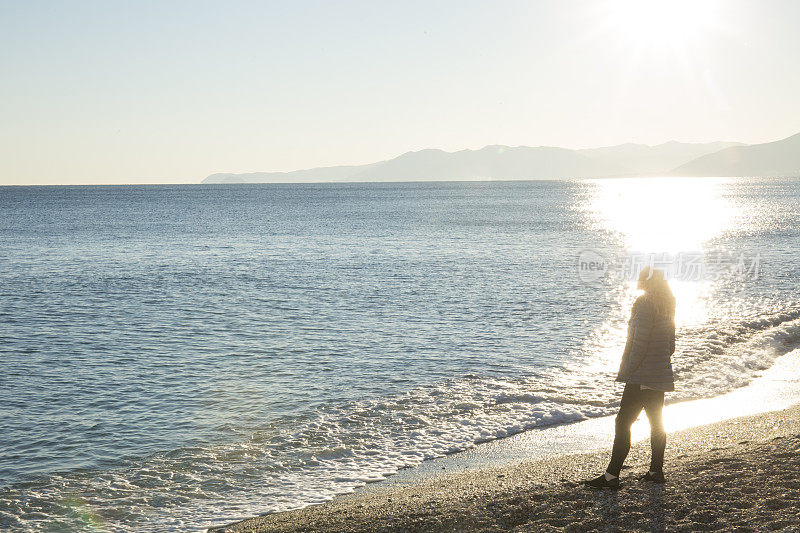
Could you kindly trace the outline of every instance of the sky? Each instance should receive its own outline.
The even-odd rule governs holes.
[[[634,143],[733,141],[749,143],[769,142],[800,132],[800,2],[771,0],[684,0],[434,1],[247,2],[243,1],[1,1],[0,8],[0,184],[195,183],[215,172],[283,171],[342,164],[363,164],[392,158],[409,151],[432,147],[452,151],[494,144],[579,148]]]

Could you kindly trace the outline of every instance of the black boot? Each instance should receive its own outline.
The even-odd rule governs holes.
[[[665,478],[663,472],[652,472],[648,471],[645,475],[641,477],[641,480],[655,483],[660,484],[665,484]]]
[[[618,476],[610,480],[606,479],[605,473],[598,477],[594,479],[590,480],[584,481],[584,484],[589,487],[595,489],[605,489],[603,488],[618,489],[620,486],[620,482]]]

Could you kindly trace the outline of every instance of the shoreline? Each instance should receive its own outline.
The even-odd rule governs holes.
[[[637,481],[638,476],[646,471],[649,458],[649,442],[640,440],[633,445],[621,477],[623,485],[619,491],[591,491],[579,483],[604,471],[610,452],[607,447],[590,453],[572,454],[523,461],[519,463],[425,476],[421,479],[372,484],[368,490],[343,495],[325,503],[296,510],[270,514],[207,529],[211,532],[330,531],[407,531],[498,530],[536,531],[562,529],[580,531],[591,529],[653,530],[766,529],[797,529],[800,523],[796,510],[800,504],[800,403],[788,408],[670,432],[668,438],[666,465],[667,484],[662,486]]]
[[[613,415],[573,423],[529,430],[503,438],[489,441],[459,452],[426,460],[417,465],[402,469],[377,482],[367,483],[350,492],[342,493],[325,502],[287,511],[266,513],[260,517],[303,511],[336,502],[414,485],[425,484],[436,478],[457,473],[467,474],[487,469],[508,467],[531,462],[564,462],[566,457],[590,456],[597,453],[610,453],[614,429]],[[722,422],[733,418],[780,410],[800,403],[800,381],[794,378],[800,375],[800,350],[795,350],[778,357],[770,367],[748,385],[719,396],[669,404],[664,409],[665,426],[670,438],[679,431]],[[649,428],[643,413],[632,428],[634,448],[647,445]],[[206,523],[203,528],[219,528],[225,522]],[[668,454],[671,444],[668,440]],[[249,520],[243,517],[240,522]]]
[[[379,485],[410,482],[447,472],[474,470],[488,467],[505,466],[525,461],[554,458],[559,456],[592,453],[601,449],[610,449],[614,439],[614,414],[569,424],[533,429],[502,438],[485,442],[463,451],[427,460],[415,466],[403,469],[381,481],[356,488],[354,492],[370,491]],[[800,373],[800,350],[794,350],[777,358],[771,367],[746,386],[718,396],[668,404],[664,408],[665,430],[670,433],[742,417],[780,410],[800,403]],[[649,428],[643,412],[632,428],[632,442],[636,443],[649,438]]]

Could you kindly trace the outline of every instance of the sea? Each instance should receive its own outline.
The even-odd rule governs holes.
[[[666,270],[677,299],[676,391],[667,395],[668,404],[712,397],[745,387],[800,344],[800,178],[670,178],[646,177],[599,180],[288,184],[0,187],[0,531],[194,531],[250,516],[319,503],[428,460],[516,434],[615,414],[622,386],[615,382],[639,269],[649,264]]]

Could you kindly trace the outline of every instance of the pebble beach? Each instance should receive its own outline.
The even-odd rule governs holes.
[[[345,495],[323,504],[287,512],[271,514],[209,529],[212,533],[314,531],[612,531],[798,531],[800,521],[800,404],[786,409],[729,420],[669,433],[664,486],[638,480],[647,469],[650,448],[647,439],[634,444],[621,477],[621,489],[594,491],[583,486],[580,482],[603,471],[610,450],[527,461],[500,467],[470,469],[454,473],[446,472],[403,483],[375,483],[366,490]]]

